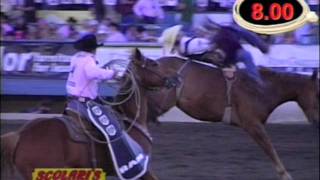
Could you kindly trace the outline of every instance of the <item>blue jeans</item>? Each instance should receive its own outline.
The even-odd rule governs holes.
[[[239,62],[243,62],[244,63],[246,67],[246,71],[247,71],[249,76],[256,80],[259,84],[263,84],[263,82],[255,64],[254,64],[252,55],[247,51],[244,49],[239,49],[237,52],[237,57],[236,57]]]

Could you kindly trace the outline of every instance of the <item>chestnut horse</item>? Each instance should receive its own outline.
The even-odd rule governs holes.
[[[139,50],[136,50],[132,60],[137,78],[140,82],[140,86],[149,89],[148,96],[148,100],[150,115],[156,118],[167,111],[175,105],[184,112],[194,118],[202,121],[217,122],[221,122],[227,102],[226,93],[226,81],[221,70],[203,64],[190,61],[176,57],[163,57],[155,61],[147,58],[142,55]],[[311,123],[319,124],[319,86],[316,72],[311,77],[297,74],[275,72],[263,67],[260,71],[264,84],[260,85],[255,82],[242,70],[238,70],[235,75],[236,79],[233,84],[231,92],[232,117],[230,124],[243,128],[260,146],[271,160],[281,180],[292,180],[292,178],[281,161],[263,125],[266,123],[268,117],[275,108],[288,101],[296,101],[300,106]],[[172,86],[169,82],[176,81]]]
[[[34,120],[27,124],[18,131],[8,133],[1,136],[1,152],[2,166],[2,170],[9,168],[10,172],[6,171],[6,175],[13,174],[13,170],[17,170],[22,177],[27,180],[32,180],[32,173],[35,168],[64,168],[68,167],[73,168],[93,168],[92,157],[92,147],[87,143],[77,143],[71,140],[67,129],[63,123],[55,118],[51,118],[49,119],[40,119]],[[146,153],[151,154],[151,141],[144,135],[148,133],[147,120],[147,98],[146,100],[144,89],[137,87],[140,93],[140,105],[136,105],[136,97],[132,96],[125,103],[120,106],[122,111],[127,117],[132,119],[137,118],[136,123],[138,124],[138,128],[134,126],[130,128],[129,135],[138,142]],[[106,144],[98,143],[96,141],[95,146],[96,161],[97,168],[103,168],[107,175],[116,175],[112,164],[111,156],[108,153]],[[151,171],[149,166],[147,172],[140,178],[144,180],[156,180],[157,178]],[[139,112],[138,116],[135,115],[138,110]],[[9,177],[8,179],[14,179]]]

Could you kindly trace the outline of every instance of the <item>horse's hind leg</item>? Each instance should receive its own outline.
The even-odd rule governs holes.
[[[289,173],[288,173],[280,159],[277,153],[272,144],[270,139],[267,134],[264,127],[261,123],[253,122],[255,123],[251,123],[243,124],[243,126],[244,130],[248,132],[248,134],[261,146],[264,151],[271,159],[275,168],[279,175],[281,179],[282,180],[293,180],[293,179]]]

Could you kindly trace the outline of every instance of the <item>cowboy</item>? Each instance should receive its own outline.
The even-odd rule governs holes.
[[[103,69],[98,66],[94,55],[96,50],[101,45],[98,45],[96,36],[92,34],[88,34],[77,40],[74,46],[78,51],[71,59],[71,70],[68,77],[66,87],[68,95],[68,101],[66,111],[67,115],[71,112],[89,120],[105,137],[108,143],[108,147],[111,154],[114,166],[118,175],[122,179],[138,179],[135,177],[140,177],[146,169],[149,157],[145,154],[139,144],[134,141],[122,128],[120,123],[118,114],[110,107],[101,105],[97,99],[98,93],[98,82],[102,80],[107,80],[120,77],[122,73],[111,69]],[[133,161],[135,164],[131,165]]]
[[[257,47],[264,53],[268,52],[268,46],[261,41],[257,36],[244,30],[227,26],[221,26],[215,36],[210,40],[205,38],[197,37],[191,37],[185,36],[181,29],[182,29],[182,25],[177,25],[164,30],[159,40],[163,45],[163,54],[166,55],[177,53],[182,56],[183,56],[211,63],[220,67],[229,67],[233,68],[237,62],[243,62],[245,65],[249,75],[250,75],[259,82],[261,82],[260,76],[253,61],[251,54],[242,47],[239,41],[241,38],[236,36],[240,35],[244,35],[244,40]]]
[[[71,70],[68,77],[66,86],[67,92],[69,96],[75,99],[91,100],[95,100],[98,95],[98,80],[106,80],[114,78],[117,74],[114,70],[101,68],[98,66],[94,55],[96,50],[99,45],[97,43],[96,36],[92,34],[88,34],[79,39],[74,45],[75,49],[79,50],[71,59]]]
[[[181,25],[178,25],[165,29],[159,39],[159,42],[163,44],[163,55],[167,55],[177,53],[182,56],[197,55],[203,54],[205,52],[209,49],[211,45],[209,40],[204,38],[199,38],[201,37],[194,38],[186,36],[182,30],[183,26]]]

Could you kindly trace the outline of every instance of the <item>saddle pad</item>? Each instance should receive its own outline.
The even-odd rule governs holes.
[[[117,173],[118,177],[122,180],[132,180],[137,179],[143,175],[146,171],[149,160],[149,156],[145,154],[139,144],[134,141],[127,133],[122,130],[121,126],[118,121],[116,115],[112,113],[112,108],[102,106],[92,101],[87,101],[87,110],[90,121],[102,132],[107,140],[108,144],[109,151],[113,161],[114,167]]]

